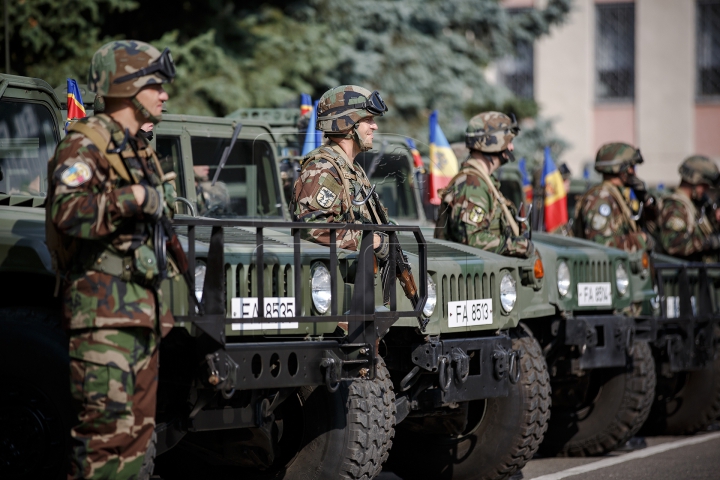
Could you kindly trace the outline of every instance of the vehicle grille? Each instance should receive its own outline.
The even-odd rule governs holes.
[[[610,262],[606,261],[583,260],[573,262],[572,278],[576,279],[576,283],[587,282],[612,282],[612,274]]]
[[[482,299],[491,298],[491,292],[495,292],[495,287],[496,281],[494,272],[490,274],[484,273],[482,275],[478,274],[458,275],[443,275],[440,284],[440,301],[443,311],[443,317],[447,319],[448,313],[447,308],[450,301]]]

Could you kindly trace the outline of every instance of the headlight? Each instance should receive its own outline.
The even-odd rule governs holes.
[[[437,303],[437,292],[436,285],[432,279],[431,275],[427,273],[427,290],[428,296],[427,300],[423,309],[423,313],[426,317],[430,317],[434,311]]]
[[[616,287],[621,296],[627,293],[629,285],[629,278],[625,268],[622,263],[618,263],[616,269]]]
[[[329,271],[325,265],[319,262],[312,265],[312,276],[311,280],[312,300],[317,311],[321,314],[323,314],[328,311],[331,301],[331,276]]]
[[[205,265],[199,263],[195,268],[195,294],[199,302],[202,300],[204,284],[207,269]]]
[[[503,277],[500,284],[500,299],[503,310],[508,313],[513,309],[517,298],[516,283],[510,274],[506,273]]]
[[[571,281],[570,271],[568,265],[563,261],[558,265],[557,272],[557,285],[558,291],[561,297],[566,296],[569,292]]]

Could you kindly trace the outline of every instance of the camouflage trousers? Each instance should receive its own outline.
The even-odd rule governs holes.
[[[79,422],[72,430],[72,449],[69,479],[112,479],[137,480],[154,430],[158,373],[158,340],[155,332],[149,328],[139,327],[135,328],[71,330],[70,335],[70,381],[71,391]]]

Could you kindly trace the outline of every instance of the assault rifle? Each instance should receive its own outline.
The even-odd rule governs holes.
[[[414,309],[419,301],[418,289],[407,257],[403,252],[395,231],[388,234],[391,249],[394,249],[393,254],[395,266],[385,264],[381,277],[383,296],[383,303],[387,305],[390,301],[390,285],[391,277],[390,275],[393,271],[401,286],[406,296],[410,301]],[[382,207],[379,197],[374,186],[365,199],[365,203],[368,199],[372,198],[377,208],[375,209],[379,218],[376,219],[377,223],[383,225],[391,225],[385,211]],[[421,332],[427,326],[429,319],[421,316],[418,320]]]

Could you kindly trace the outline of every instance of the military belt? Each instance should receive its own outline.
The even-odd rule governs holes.
[[[121,256],[107,250],[101,253],[89,267],[89,269],[117,277],[124,281],[130,281],[133,276],[133,257],[129,256]]]

